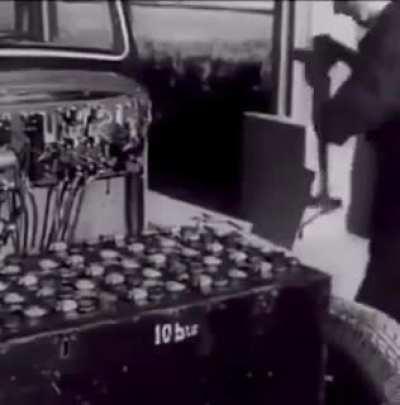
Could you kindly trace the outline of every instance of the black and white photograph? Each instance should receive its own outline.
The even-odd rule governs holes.
[[[400,0],[0,0],[0,405],[400,405]]]

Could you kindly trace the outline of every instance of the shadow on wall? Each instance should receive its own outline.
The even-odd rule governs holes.
[[[150,187],[166,194],[195,203],[200,203],[210,208],[236,215],[235,205],[238,200],[240,167],[240,140],[242,132],[242,116],[244,111],[272,112],[273,108],[272,101],[271,61],[267,56],[272,53],[264,41],[245,41],[241,43],[220,43],[218,47],[202,42],[158,42],[145,38],[137,38],[141,64],[139,77],[149,90],[153,103],[153,123],[150,134],[149,167],[150,179]]]

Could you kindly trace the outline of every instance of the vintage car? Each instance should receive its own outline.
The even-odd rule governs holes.
[[[2,258],[0,275],[0,404],[100,404],[168,401],[175,398],[185,403],[235,404],[239,401],[268,400],[268,388],[274,381],[273,372],[264,376],[265,368],[258,360],[255,367],[231,376],[229,368],[235,356],[248,352],[238,343],[248,333],[240,322],[242,305],[228,307],[228,316],[224,317],[224,304],[213,325],[221,336],[229,329],[216,357],[195,367],[188,354],[193,353],[189,342],[201,336],[202,346],[195,349],[207,352],[212,339],[197,322],[196,314],[170,311],[166,322],[164,309],[152,307],[156,321],[139,323],[140,316],[114,305],[116,295],[125,291],[122,287],[102,297],[113,310],[95,315],[95,322],[90,321],[94,284],[86,278],[75,280],[74,268],[89,274],[82,261],[83,251],[91,252],[101,243],[100,259],[107,263],[106,285],[119,286],[121,257],[107,246],[124,249],[126,242],[139,258],[141,245],[132,242],[147,230],[145,195],[147,191],[147,132],[151,122],[151,101],[144,87],[134,79],[140,63],[133,36],[130,2],[119,0],[2,0],[0,4],[0,206],[7,206],[1,216],[0,240],[2,252],[12,253]],[[314,398],[307,404],[394,403],[398,396],[400,361],[400,332],[397,324],[373,309],[332,297],[329,309],[308,313],[307,307],[283,305],[282,314],[287,322],[281,330],[283,338],[261,352],[273,355],[279,371],[278,352],[283,355],[285,368],[278,381],[290,381],[295,385],[272,388],[273,398]],[[38,304],[27,305],[23,291],[50,306],[56,301],[56,311],[68,314],[68,328],[58,318],[47,323],[40,320],[47,310]],[[218,363],[225,376],[210,387],[202,373],[197,382],[192,374]],[[85,294],[79,316],[74,311],[76,289]],[[326,359],[320,348],[328,349],[328,367],[322,372],[321,364],[305,364]],[[62,280],[60,289],[61,301],[51,296],[59,274]],[[164,259],[150,246],[152,265],[157,266]],[[317,274],[326,294],[327,278],[310,268],[310,280]],[[103,268],[93,261],[89,276],[98,277]],[[21,329],[21,313],[30,321],[28,329]],[[146,273],[153,283],[157,270],[146,268]],[[142,290],[134,289],[132,298],[140,300]],[[196,234],[190,234],[187,239],[196,247]],[[133,272],[136,262],[125,261],[125,265]],[[164,292],[153,288],[153,295],[156,299]],[[204,253],[219,245],[205,244]],[[209,310],[208,301],[203,298],[202,308]],[[324,314],[322,320],[314,317],[319,311]],[[262,300],[257,309],[270,305]],[[309,377],[307,369],[320,373]],[[77,281],[74,288],[65,279]],[[188,249],[186,260],[195,251]],[[172,249],[164,240],[164,249]],[[228,396],[225,387],[233,390]],[[309,393],[318,386],[319,392]],[[219,277],[220,286],[226,280]]]

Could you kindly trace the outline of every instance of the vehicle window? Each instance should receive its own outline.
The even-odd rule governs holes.
[[[2,32],[12,31],[16,29],[15,24],[15,19],[13,1],[4,0],[6,1],[0,1],[0,36]]]
[[[150,187],[166,194],[230,214],[236,213],[234,205],[238,200],[238,188],[240,184],[240,155],[243,115],[245,111],[276,113],[275,63],[273,56],[275,12],[275,1],[148,1],[132,2],[132,25],[140,60],[140,77],[149,90],[153,105],[153,122],[150,133],[149,162],[149,179]]]
[[[182,77],[188,74],[196,75],[199,87],[210,88],[211,91],[216,90],[215,86],[232,84],[245,86],[247,91],[244,109],[254,109],[273,113],[274,107],[272,78],[273,62],[272,57],[274,10],[274,1],[178,1],[133,1],[133,30],[141,59],[148,69],[169,70],[174,79],[162,85],[162,87],[168,86],[172,89]],[[155,82],[149,88],[157,92]],[[158,104],[161,95],[155,94]]]
[[[92,1],[78,2],[57,1],[51,2],[52,12],[51,17],[56,22],[49,42],[56,46],[69,47],[89,48],[105,50],[111,50],[114,46],[113,29],[112,18],[108,1]]]
[[[118,17],[117,6],[115,0],[32,0],[28,1],[16,0],[0,0],[0,47],[5,48],[27,48],[31,47],[70,50],[103,51],[110,53],[121,53],[124,46],[124,39],[122,35],[121,21]]]

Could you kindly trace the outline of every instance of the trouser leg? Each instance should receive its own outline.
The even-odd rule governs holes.
[[[370,251],[370,259],[365,276],[355,300],[381,310],[400,322],[400,234],[389,238],[379,238],[372,241]]]

